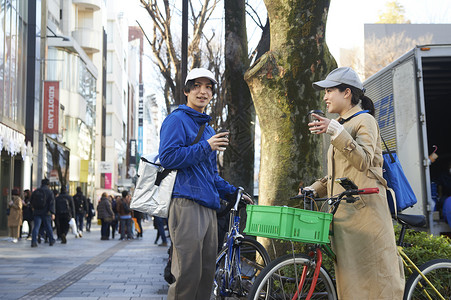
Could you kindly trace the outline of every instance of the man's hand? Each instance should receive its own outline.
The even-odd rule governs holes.
[[[229,132],[222,132],[213,136],[209,139],[207,140],[210,145],[210,146],[213,151],[217,150],[220,151],[224,151],[228,145],[229,143],[229,139],[226,137],[225,136],[229,135]]]

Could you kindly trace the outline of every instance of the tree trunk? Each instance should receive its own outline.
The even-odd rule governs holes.
[[[317,1],[313,0],[265,0],[270,22],[270,51],[264,54],[244,75],[249,86],[260,123],[262,135],[261,146],[261,166],[259,178],[259,205],[286,205],[290,197],[298,193],[298,186],[300,181],[310,184],[314,180],[322,175],[322,138],[309,133],[307,122],[307,112],[313,109],[326,109],[321,94],[312,89],[312,83],[325,77],[336,65],[325,43],[325,27],[330,0]]]
[[[255,112],[254,107],[249,89],[244,79],[244,74],[249,66],[245,17],[245,0],[224,0],[225,12],[225,94],[224,100],[228,107],[227,128],[230,133],[230,143],[227,149],[224,153],[224,167],[222,175],[225,179],[236,186],[242,186],[248,193],[253,194],[254,152],[254,130]]]

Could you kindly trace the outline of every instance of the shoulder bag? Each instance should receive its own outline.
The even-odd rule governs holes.
[[[138,170],[138,178],[134,192],[130,204],[130,208],[147,214],[164,218],[167,218],[169,206],[177,173],[177,170],[166,169],[161,166],[158,156],[158,153],[148,155],[144,155],[141,159]],[[203,124],[200,128],[198,133],[194,141],[191,145],[198,143],[207,124]]]

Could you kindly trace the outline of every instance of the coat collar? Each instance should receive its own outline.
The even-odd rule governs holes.
[[[339,121],[343,119],[346,119],[350,117],[356,113],[363,110],[360,105],[361,101],[360,102],[348,111],[342,116],[335,120]]]

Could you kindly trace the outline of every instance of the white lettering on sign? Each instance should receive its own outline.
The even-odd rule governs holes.
[[[49,86],[49,97],[48,116],[48,127],[49,129],[53,129],[55,124],[54,121],[55,108],[54,101],[55,91],[55,87],[53,86]]]

